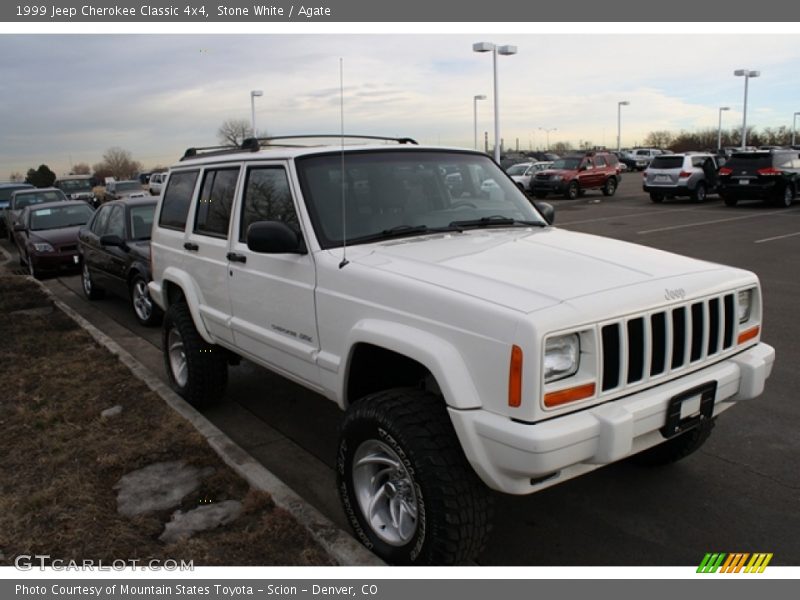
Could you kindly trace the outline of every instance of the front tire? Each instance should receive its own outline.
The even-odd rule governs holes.
[[[205,341],[195,327],[189,307],[183,301],[171,304],[164,316],[162,334],[162,346],[165,365],[171,387],[192,405],[198,407],[209,405],[219,401],[223,396],[227,382],[227,356],[221,348]]]
[[[664,466],[685,458],[699,449],[708,439],[715,424],[715,420],[711,419],[703,422],[696,427],[680,435],[633,456],[630,460],[641,466]]]
[[[603,195],[609,197],[614,195],[617,189],[617,182],[615,178],[609,177],[606,181],[604,186],[602,190]]]
[[[408,565],[444,565],[459,564],[474,560],[483,548],[490,529],[491,495],[467,462],[441,397],[417,389],[392,389],[367,396],[349,408],[342,426],[337,459],[337,482],[344,511],[357,537],[364,545],[389,563]]]
[[[580,194],[580,189],[578,184],[575,180],[569,183],[566,191],[565,191],[564,195],[566,199],[573,200],[577,199]]]

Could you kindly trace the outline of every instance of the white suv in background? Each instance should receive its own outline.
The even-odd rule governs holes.
[[[511,494],[530,494],[635,454],[642,463],[663,464],[683,458],[704,444],[718,415],[738,402],[760,396],[773,364],[774,350],[762,341],[762,296],[754,273],[609,239],[554,228],[552,206],[531,202],[487,155],[469,150],[417,146],[412,140],[327,146],[313,139],[303,148],[296,139],[247,140],[240,149],[192,149],[174,166],[158,203],[152,235],[152,299],[165,310],[163,337],[164,362],[172,388],[196,406],[222,398],[230,366],[243,356],[325,396],[344,410],[336,461],[337,485],[345,513],[357,537],[385,561],[404,564],[450,564],[475,560],[490,530],[491,489]],[[486,180],[495,181],[491,195],[480,190]]]
[[[163,183],[166,181],[168,173],[166,171],[161,173],[155,173],[151,174],[149,181],[149,193],[152,195],[160,195],[162,191]]]

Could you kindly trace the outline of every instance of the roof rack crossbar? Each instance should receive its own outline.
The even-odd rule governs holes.
[[[219,146],[191,147],[186,149],[181,159],[182,160],[195,157],[201,154],[222,154],[222,153],[239,151],[240,147],[236,145],[217,145]]]
[[[247,150],[256,151],[260,149],[262,143],[269,145],[276,145],[288,147],[305,147],[300,144],[274,144],[275,141],[305,139],[341,139],[341,138],[373,140],[390,141],[403,145],[408,144],[418,145],[417,141],[409,137],[393,137],[369,135],[349,134],[342,135],[340,134],[304,134],[302,135],[272,136],[268,137],[246,138],[241,145],[241,150]]]

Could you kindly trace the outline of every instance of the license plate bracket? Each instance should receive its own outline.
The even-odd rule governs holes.
[[[665,425],[660,430],[661,434],[667,439],[683,433],[699,425],[712,417],[717,387],[717,382],[713,381],[695,387],[679,394],[670,399],[667,408]],[[682,407],[684,403],[696,402],[698,395],[700,399],[699,412],[682,418]]]

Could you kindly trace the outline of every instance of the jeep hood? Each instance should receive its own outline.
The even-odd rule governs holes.
[[[687,274],[722,269],[719,265],[617,240],[548,227],[540,230],[469,230],[462,233],[411,238],[371,245],[372,252],[352,260],[359,264],[484,300],[521,312],[530,312],[592,294]]]

